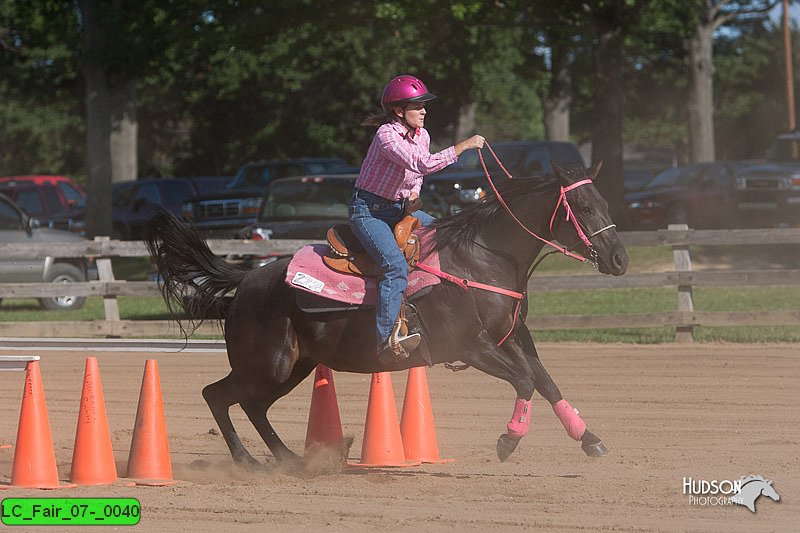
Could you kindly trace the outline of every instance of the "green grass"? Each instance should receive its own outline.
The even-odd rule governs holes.
[[[677,309],[676,288],[652,289],[616,289],[535,293],[530,296],[529,315],[634,314],[667,312]],[[800,287],[745,287],[741,288],[698,288],[693,291],[695,310],[712,312],[778,310],[795,310],[800,299]],[[576,341],[642,343],[650,344],[672,342],[675,334],[672,327],[650,328],[596,329],[586,330],[558,330],[533,332],[538,341]],[[0,306],[0,322],[103,320],[105,315],[102,298],[88,298],[84,307],[76,311],[44,311],[34,299],[4,300]],[[695,327],[695,340],[702,342],[800,342],[800,326],[772,327]],[[165,320],[170,317],[163,301],[160,297],[118,297],[120,316],[126,320]],[[672,269],[672,251],[666,247],[629,247],[630,272],[662,271]],[[112,263],[116,279],[134,281],[150,280],[153,269],[148,258],[115,258]],[[592,274],[592,268],[559,254],[544,260],[533,276],[559,274]],[[714,247],[699,247],[691,251],[692,257],[707,262],[709,257],[734,264],[742,258],[726,248],[715,253]],[[770,259],[775,263],[785,259],[785,250],[776,250]],[[765,255],[764,250],[751,256]]]
[[[654,289],[615,289],[588,291],[572,291],[532,294],[529,303],[529,315],[626,314],[655,313],[675,310],[677,305],[676,289],[671,288]],[[775,310],[795,310],[800,299],[800,287],[744,287],[740,288],[696,288],[693,293],[695,311],[720,312]],[[600,342],[652,343],[673,342],[675,328],[667,327],[651,328],[556,330],[536,332],[535,339],[543,341],[585,341]],[[800,326],[776,326],[772,327],[695,327],[695,340],[702,342],[800,342]]]

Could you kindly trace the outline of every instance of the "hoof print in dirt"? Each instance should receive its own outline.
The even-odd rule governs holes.
[[[503,462],[515,451],[519,443],[520,439],[515,439],[506,434],[501,434],[498,439],[496,447],[497,455],[500,461]]]

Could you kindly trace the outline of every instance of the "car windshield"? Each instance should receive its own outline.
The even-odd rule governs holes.
[[[270,167],[266,165],[244,165],[239,171],[231,182],[227,186],[228,189],[235,189],[251,187],[262,185],[262,179],[264,184],[268,183],[271,176]]]
[[[263,204],[259,217],[260,221],[312,220],[335,219],[348,219],[348,206],[353,189],[353,182],[349,180],[326,180],[322,178],[304,178],[300,180],[280,181],[273,182],[268,195]]]
[[[647,190],[688,185],[702,170],[698,168],[676,167],[667,170],[659,174],[642,189]]]
[[[773,144],[770,150],[769,159],[777,161],[800,161],[800,139],[789,139],[791,138],[782,139],[778,138]]]

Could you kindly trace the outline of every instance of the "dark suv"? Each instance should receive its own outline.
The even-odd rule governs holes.
[[[358,168],[348,165],[344,160],[335,158],[305,158],[293,160],[266,161],[244,164],[224,192],[216,194],[198,196],[183,204],[182,215],[195,226],[205,238],[234,238],[242,228],[256,221],[262,202],[272,181],[284,177],[320,174],[341,174],[357,172]]]
[[[490,188],[476,150],[470,150],[462,154],[456,163],[436,173],[424,178],[423,187],[425,195],[423,209],[434,216],[445,216],[456,213],[468,205],[479,202]],[[533,177],[553,174],[551,160],[563,164],[577,164],[584,166],[583,158],[575,145],[569,142],[547,141],[517,141],[492,144],[492,148],[505,168],[515,177]],[[492,179],[502,181],[507,179],[504,173],[488,150],[483,150],[484,159]]]
[[[736,184],[738,208],[752,225],[768,226],[779,225],[800,225],[800,131],[779,135],[773,142],[767,156],[767,161],[752,165],[738,175]]]

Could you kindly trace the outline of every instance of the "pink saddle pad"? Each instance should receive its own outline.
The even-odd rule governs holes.
[[[378,293],[377,282],[375,278],[344,274],[329,268],[321,259],[328,249],[328,244],[315,244],[305,246],[296,252],[288,266],[285,282],[291,287],[339,302],[356,305],[375,305],[378,301]],[[408,287],[406,292],[409,297],[426,287],[440,283],[441,279],[429,273],[415,269],[410,273]],[[432,229],[421,236],[424,263],[440,270],[438,252],[432,252],[425,258],[426,242],[431,242]]]

